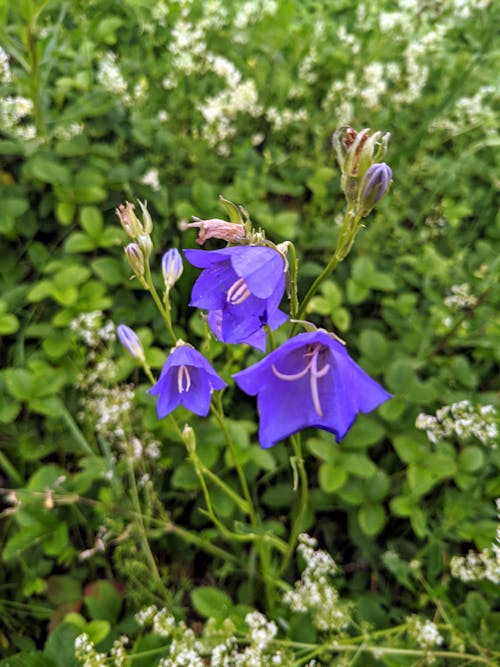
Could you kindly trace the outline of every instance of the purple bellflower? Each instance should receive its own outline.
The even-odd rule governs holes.
[[[269,247],[259,246],[237,246],[211,251],[190,249],[183,251],[187,259],[192,265],[204,269],[193,286],[190,305],[209,311],[208,319],[209,325],[218,339],[228,343],[248,343],[265,352],[265,333],[261,327],[268,324],[272,331],[277,328],[287,319],[287,315],[278,309],[285,289],[285,261],[277,251]]]
[[[371,378],[352,360],[343,346],[322,329],[311,333],[302,333],[289,340],[255,365],[234,375],[237,384],[248,395],[257,395],[258,409],[260,417],[259,436],[261,447],[268,448],[298,431],[310,427],[319,428],[333,433],[338,443],[342,440],[354,422],[358,412],[369,413],[392,396]]]
[[[117,326],[117,333],[119,341],[132,356],[141,361],[145,359],[143,346],[137,335],[131,328],[122,324]]]
[[[214,369],[201,353],[182,341],[178,341],[176,346],[171,351],[163,368],[159,379],[155,385],[147,392],[158,397],[157,411],[159,419],[166,416],[181,404],[195,414],[206,417],[210,409],[211,394],[213,390],[218,390],[227,386]]]

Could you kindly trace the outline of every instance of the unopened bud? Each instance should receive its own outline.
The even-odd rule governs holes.
[[[179,252],[176,248],[172,248],[163,255],[162,262],[162,271],[166,290],[169,291],[181,276],[183,271],[183,265],[181,256]]]
[[[150,257],[152,252],[153,246],[151,238],[148,234],[142,234],[137,237],[137,242],[139,246],[142,251],[146,261],[148,261]]]
[[[144,256],[142,251],[137,243],[130,243],[124,249],[127,260],[130,266],[137,277],[141,279],[144,274],[145,267],[144,260]]]
[[[182,432],[182,438],[184,442],[189,454],[194,454],[196,447],[196,439],[195,434],[193,430],[190,426],[186,424]]]
[[[239,243],[245,236],[245,228],[243,224],[229,222],[219,219],[200,220],[196,218],[195,222],[186,224],[185,228],[199,228],[197,243],[201,245],[205,243],[208,239],[213,238],[224,240],[230,243]]]
[[[120,342],[132,356],[141,361],[144,361],[145,357],[143,347],[136,333],[129,327],[125,325],[119,325],[117,328],[117,334]]]
[[[141,208],[143,219],[143,223],[144,233],[149,235],[152,231],[153,227],[152,219],[150,214],[147,208],[147,202],[142,203],[139,199],[138,202]]]
[[[377,203],[384,195],[387,191],[392,181],[392,169],[385,163],[375,164],[368,168],[361,183],[360,194],[358,204],[358,214],[364,217],[368,215]]]
[[[136,239],[139,234],[144,234],[144,230],[142,225],[135,214],[134,210],[134,206],[131,202],[126,202],[126,205],[120,204],[116,211],[118,217],[122,226],[126,232],[131,238]]]
[[[349,126],[345,126],[338,129],[334,134],[332,139],[332,143],[335,150],[337,159],[343,175],[347,178],[354,177],[362,178],[367,169],[373,164],[379,162],[385,154],[390,136],[390,133],[383,133],[378,131],[370,135],[370,129],[366,128],[358,132]]]

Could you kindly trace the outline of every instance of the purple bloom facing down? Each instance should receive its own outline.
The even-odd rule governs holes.
[[[248,343],[265,350],[265,335],[261,327],[267,324],[273,329],[278,328],[288,317],[278,308],[285,289],[285,262],[282,256],[273,248],[258,246],[236,246],[213,251],[193,250],[184,250],[185,256],[191,264],[203,270],[193,287],[190,306],[209,310],[209,323],[217,338],[228,343]]]
[[[260,417],[259,438],[262,447],[268,448],[291,435],[308,427],[319,428],[334,433],[338,443],[343,439],[359,412],[369,413],[392,396],[371,378],[352,360],[343,346],[324,331],[300,334],[291,339],[255,365],[234,375],[237,385],[248,394],[257,396]]]
[[[221,389],[227,386],[202,354],[187,344],[179,343],[172,349],[162,370],[159,381],[147,392],[158,397],[157,412],[160,419],[166,416],[181,404],[192,412],[201,416],[206,416],[210,410],[211,391]]]
[[[172,248],[165,253],[162,258],[162,272],[166,289],[169,290],[173,287],[182,274],[183,270],[182,258],[179,252],[176,248]]]

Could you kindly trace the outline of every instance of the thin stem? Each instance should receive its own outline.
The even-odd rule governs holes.
[[[351,209],[347,209],[345,213],[341,229],[335,250],[330,260],[322,272],[318,275],[302,300],[298,309],[295,319],[301,319],[305,313],[308,303],[316,293],[318,288],[323,282],[334,270],[339,262],[344,260],[350,250],[359,226],[358,224],[360,219]],[[297,325],[295,323],[292,328],[291,335],[293,335]]]
[[[302,455],[301,438],[301,434],[290,436],[299,473],[300,483],[300,490],[299,509],[297,515],[294,520],[288,544],[288,550],[282,564],[279,573],[281,577],[287,567],[296,545],[298,537],[303,527],[303,521],[307,508],[309,494],[308,479]]]
[[[133,505],[135,510],[136,524],[139,530],[140,539],[143,551],[156,581],[158,585],[166,596],[167,592],[163,583],[159,572],[148,540],[143,518],[134,470],[132,460],[128,456],[127,466]]]
[[[72,416],[66,408],[62,402],[59,409],[60,415],[68,427],[82,451],[89,455],[96,456],[96,452],[92,448],[83,434],[75,421]]]
[[[165,308],[154,285],[152,278],[148,257],[145,260],[145,280],[149,291],[164,321],[169,334],[173,342],[176,343],[177,337],[173,329],[169,309]]]

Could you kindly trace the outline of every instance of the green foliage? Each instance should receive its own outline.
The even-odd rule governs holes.
[[[351,253],[308,304],[306,318],[341,335],[360,365],[395,395],[374,414],[360,417],[340,446],[325,432],[304,433],[305,467],[311,486],[303,523],[350,573],[339,585],[342,596],[357,606],[360,623],[376,629],[401,623],[411,613],[447,613],[460,636],[448,644],[493,650],[495,620],[491,580],[450,578],[449,559],[491,547],[496,535],[495,499],[500,496],[498,448],[470,433],[450,432],[433,440],[414,425],[418,417],[467,399],[474,406],[499,406],[500,323],[498,314],[500,219],[495,204],[498,168],[498,93],[493,80],[499,54],[493,49],[498,3],[468,3],[469,16],[457,3],[431,3],[395,12],[394,3],[279,1],[254,12],[239,2],[110,2],[62,3],[25,1],[0,3],[0,82],[0,195],[1,294],[0,305],[0,491],[7,502],[1,530],[0,646],[10,667],[67,667],[74,664],[73,639],[84,631],[105,652],[122,632],[136,631],[132,616],[141,606],[160,602],[180,618],[190,606],[200,617],[242,619],[242,605],[263,606],[263,583],[245,512],[230,494],[239,492],[238,465],[244,469],[253,501],[261,508],[259,532],[285,541],[301,511],[288,444],[259,449],[253,404],[231,389],[224,397],[226,435],[214,414],[204,421],[179,408],[176,422],[194,426],[200,465],[224,482],[226,489],[207,477],[215,513],[238,538],[224,539],[209,519],[200,478],[179,433],[168,419],[158,423],[148,381],[102,332],[108,320],[137,330],[152,370],[162,367],[170,341],[149,297],[131,277],[122,250],[128,240],[113,212],[124,200],[147,200],[154,223],[153,281],[161,289],[160,255],[168,248],[194,246],[193,232],[179,230],[179,221],[195,216],[240,218],[229,200],[241,203],[273,242],[293,240],[299,254],[301,298],[329,259],[339,230],[340,176],[330,145],[331,133],[342,124],[388,130],[392,135],[387,161],[395,174],[392,188],[360,232]],[[226,378],[261,357],[244,346],[224,346],[210,337],[204,319],[185,306],[196,271],[187,266],[172,296],[172,319],[176,336],[194,339]],[[276,602],[275,610],[299,641],[316,641],[310,618],[283,611]],[[296,568],[278,549],[268,563],[273,576],[293,583]],[[121,422],[109,427],[98,410],[114,390]],[[132,649],[138,653],[160,646],[146,633]],[[79,318],[95,311],[104,313],[94,328]],[[401,664],[402,658],[384,657],[384,665]],[[134,438],[140,438],[141,454],[134,453]],[[137,664],[157,664],[139,656]]]

